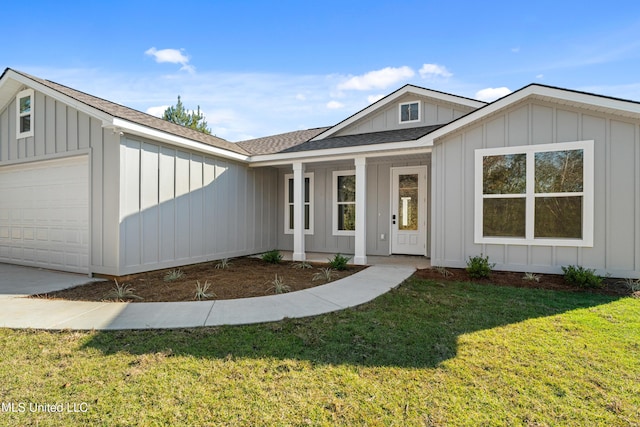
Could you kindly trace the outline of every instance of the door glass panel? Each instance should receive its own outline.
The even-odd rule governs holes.
[[[419,178],[418,174],[409,174],[407,175],[399,175],[398,224],[398,230],[418,230],[418,178]]]

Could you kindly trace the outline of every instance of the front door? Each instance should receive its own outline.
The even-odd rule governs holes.
[[[392,253],[401,254],[426,255],[426,174],[427,170],[425,166],[392,168],[392,208],[391,212],[392,224],[392,242],[391,249]]]

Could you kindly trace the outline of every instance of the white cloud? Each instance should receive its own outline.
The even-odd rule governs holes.
[[[377,94],[379,95],[371,95],[367,97],[367,101],[371,104],[372,104],[385,97],[387,95],[381,94]]]
[[[515,53],[519,53],[520,52],[520,48],[519,46],[517,47],[511,48],[511,52]]]
[[[326,107],[329,109],[339,109],[344,108],[344,104],[334,100],[332,100],[326,104]]]
[[[388,67],[379,70],[371,71],[359,76],[353,76],[338,85],[338,90],[357,90],[362,91],[374,89],[385,89],[394,84],[413,77],[416,73],[409,67],[403,66],[398,68]]]
[[[511,93],[512,91],[506,87],[500,87],[498,88],[486,88],[476,92],[475,97],[476,99],[487,102],[490,102],[507,95]]]
[[[190,72],[194,72],[195,68],[189,64],[190,58],[182,53],[183,49],[179,50],[175,49],[164,49],[158,50],[154,47],[153,47],[144,52],[146,55],[153,56],[157,63],[169,63],[180,64],[182,65],[181,69]]]
[[[539,79],[543,79],[544,77],[544,75],[543,74],[540,74],[536,75],[536,78]]]
[[[304,94],[300,93],[298,93],[297,95],[296,93],[295,99],[302,101],[306,100],[306,96]]]
[[[434,78],[438,77],[447,78],[451,77],[453,74],[448,71],[446,67],[436,64],[424,64],[419,71],[420,76],[423,78]]]
[[[162,117],[164,113],[169,106],[167,105],[161,105],[163,106],[158,106],[150,107],[146,109],[146,113],[157,117]]]

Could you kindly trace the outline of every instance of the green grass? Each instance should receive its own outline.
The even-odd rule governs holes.
[[[0,330],[0,400],[5,403],[88,403],[87,413],[0,413],[0,425],[421,425],[627,426],[640,424],[640,300],[590,294],[523,289],[461,283],[447,286],[428,281],[410,280],[398,289],[364,306],[313,318],[250,326],[157,331],[59,332]]]

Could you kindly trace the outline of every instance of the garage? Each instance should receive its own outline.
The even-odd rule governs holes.
[[[0,262],[11,263],[72,272],[89,273],[89,206],[88,202],[89,186],[89,173],[87,155],[18,164],[0,167]]]

